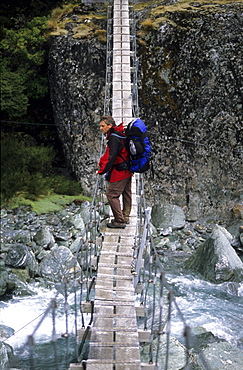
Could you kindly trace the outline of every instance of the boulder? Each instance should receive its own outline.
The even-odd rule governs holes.
[[[35,276],[38,272],[38,264],[36,260],[33,252],[26,246],[22,244],[14,244],[7,254],[5,260],[6,265],[16,268],[26,268],[28,269],[31,276]]]
[[[3,296],[7,290],[7,287],[8,275],[7,271],[3,270],[3,272],[1,269],[0,274],[0,296]]]
[[[2,369],[6,369],[9,363],[8,354],[7,346],[4,344],[6,343],[0,342],[0,368]]]
[[[82,216],[80,214],[76,214],[76,215],[71,216],[69,220],[70,224],[76,229],[81,231],[80,232],[84,231],[85,227],[85,226]]]
[[[45,248],[47,248],[53,246],[55,242],[54,238],[52,234],[47,227],[42,227],[41,229],[37,231],[33,238],[37,245],[39,245]]]
[[[0,341],[5,340],[11,336],[15,334],[13,333],[15,332],[13,328],[1,324],[0,327]]]
[[[82,218],[86,224],[87,223],[90,221],[90,210],[91,212],[90,202],[88,201],[84,201],[81,206],[79,212],[82,217]],[[98,212],[96,217],[100,218],[99,217],[99,216]]]
[[[42,277],[55,282],[59,282],[65,277],[73,273],[75,267],[77,275],[82,270],[76,259],[68,248],[63,246],[54,246],[51,250],[43,259],[40,264],[40,273]]]
[[[185,364],[185,349],[184,345],[180,343],[177,339],[171,336],[169,338],[170,357],[169,358],[169,368],[170,370],[174,370],[183,369]],[[162,335],[160,337],[160,348],[158,361],[162,364],[164,363],[165,356],[167,343],[166,340],[166,336]],[[150,355],[150,345],[148,344],[144,344],[141,353],[141,357],[144,363],[149,363]],[[157,343],[157,339],[153,340],[153,344],[156,348]]]
[[[74,254],[80,251],[81,247],[83,243],[83,238],[79,237],[77,238],[76,238],[70,246],[70,251]]]
[[[170,227],[174,230],[183,228],[185,225],[185,215],[183,210],[179,206],[170,204],[163,204],[161,205],[157,204],[152,207],[151,219],[152,223],[156,228],[161,229],[165,229]]]
[[[32,296],[36,294],[36,293],[32,288],[27,282],[22,280],[22,276],[21,278],[14,273],[10,272],[12,273],[9,273],[7,284],[7,291],[12,293],[12,292],[17,296]]]
[[[236,370],[241,370],[243,361],[243,351],[231,344],[226,342],[216,343],[208,344],[207,348],[203,352],[204,356],[207,360],[207,364],[210,364],[210,369],[213,370],[231,370],[229,369]],[[202,359],[198,358],[198,364],[204,368]]]
[[[22,244],[14,244],[8,252],[6,256],[5,261],[6,265],[13,267],[24,267],[28,259],[29,255],[29,251],[28,247]]]
[[[231,245],[232,235],[224,228],[218,225],[215,225],[210,236],[185,263],[185,268],[186,268],[199,273],[206,279],[214,283],[220,283],[228,281],[232,281],[241,282],[243,277],[243,264],[242,262]]]

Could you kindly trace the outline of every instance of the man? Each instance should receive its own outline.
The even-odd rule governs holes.
[[[100,122],[100,129],[103,134],[105,134],[108,141],[104,155],[100,158],[98,174],[107,174],[109,183],[106,193],[107,198],[111,208],[114,218],[111,222],[107,224],[107,227],[112,228],[125,228],[127,222],[129,224],[129,217],[131,210],[132,199],[131,194],[131,178],[132,174],[129,170],[127,165],[129,157],[129,153],[125,145],[125,141],[122,137],[124,136],[124,128],[122,124],[116,126],[114,119],[110,116],[102,116]],[[122,210],[119,198],[122,194],[122,203],[123,207]]]

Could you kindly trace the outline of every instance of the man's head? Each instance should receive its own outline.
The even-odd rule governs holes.
[[[100,120],[100,129],[103,134],[106,134],[110,129],[112,127],[116,125],[114,120],[113,117],[109,116],[102,116]]]

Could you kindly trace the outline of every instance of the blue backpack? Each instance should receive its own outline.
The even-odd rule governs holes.
[[[136,118],[127,125],[126,131],[127,143],[130,156],[130,165],[129,163],[130,171],[133,172],[142,173],[147,171],[150,167],[151,153],[151,145],[147,133],[147,128],[144,122],[140,118]]]

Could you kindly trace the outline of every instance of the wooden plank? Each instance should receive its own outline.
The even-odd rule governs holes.
[[[137,214],[135,177],[132,186],[133,192],[133,203],[130,222],[125,229],[106,229],[98,267],[98,271],[95,288],[95,296],[94,319],[90,343],[90,351],[87,363],[87,370],[99,369],[112,370],[141,370],[140,360],[139,339],[136,317],[134,284],[131,272],[131,265],[133,258],[134,235],[136,230],[136,218]],[[132,118],[131,75],[130,59],[133,54],[130,49],[130,33],[129,4],[128,0],[114,0],[113,29],[113,73],[112,114],[117,123],[124,121],[126,125]]]

